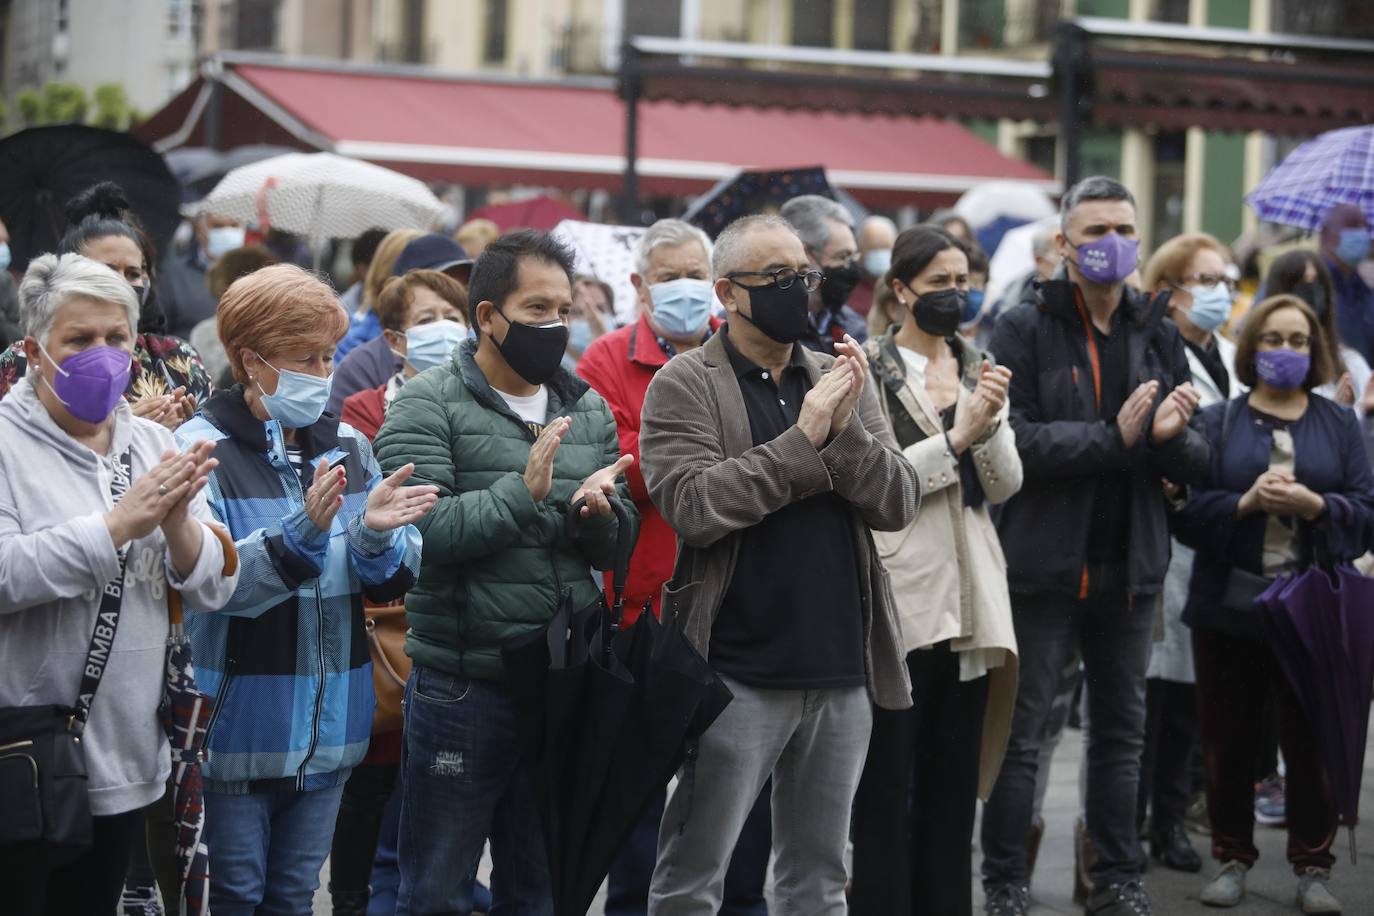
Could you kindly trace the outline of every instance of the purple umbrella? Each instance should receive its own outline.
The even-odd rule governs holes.
[[[1374,124],[1330,131],[1298,147],[1267,175],[1246,199],[1261,220],[1316,230],[1330,208],[1339,204],[1352,204],[1362,208],[1370,222],[1374,224]]]
[[[1279,577],[1259,598],[1266,635],[1288,681],[1294,690],[1317,739],[1339,812],[1349,829],[1352,863],[1356,852],[1354,828],[1358,821],[1358,807],[1374,679],[1374,580],[1342,564],[1329,573],[1316,566],[1294,576]]]

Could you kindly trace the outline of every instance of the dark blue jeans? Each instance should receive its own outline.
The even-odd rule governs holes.
[[[1087,829],[1098,857],[1091,874],[1096,887],[1138,878],[1142,863],[1136,820],[1137,794],[1145,727],[1146,672],[1153,630],[1154,596],[1140,596],[1134,601],[1123,591],[1112,591],[1083,599],[1049,594],[1012,594],[1013,617],[1020,659],[1019,688],[1005,760],[982,817],[983,878],[990,885],[1028,885],[1027,844],[1033,812],[1039,751],[1066,663],[1081,646],[1088,706],[1086,815]]]
[[[551,885],[540,820],[526,770],[515,763],[520,755],[514,710],[508,693],[499,683],[465,679],[416,664],[405,691],[406,712],[402,766],[402,803],[399,848],[401,879],[397,915],[454,913],[467,915],[472,908],[472,879],[486,840],[491,839],[493,911],[508,916],[552,916]]]
[[[764,891],[771,848],[771,780],[765,786],[748,818],[737,842],[725,879],[724,901],[719,916],[769,916]],[[646,809],[626,844],[612,864],[608,878],[608,893],[604,916],[646,916],[648,891],[656,861],[659,828],[666,802],[666,790],[656,797]]]

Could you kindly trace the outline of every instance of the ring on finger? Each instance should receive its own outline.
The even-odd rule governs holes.
[[[159,485],[158,490],[158,496],[166,496],[170,491],[165,483]]]

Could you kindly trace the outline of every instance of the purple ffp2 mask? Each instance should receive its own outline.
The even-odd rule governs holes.
[[[1300,387],[1307,378],[1310,367],[1310,355],[1285,348],[1257,352],[1255,356],[1256,373],[1262,381],[1274,388],[1282,390],[1291,390]]]
[[[1077,267],[1084,278],[1095,283],[1110,285],[1124,281],[1135,269],[1138,263],[1138,240],[1125,238],[1114,231],[1100,238],[1075,247],[1078,257]]]

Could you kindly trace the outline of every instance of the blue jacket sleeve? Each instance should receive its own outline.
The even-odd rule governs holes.
[[[1325,500],[1327,512],[1312,528],[1313,544],[1318,560],[1337,562],[1352,560],[1364,554],[1374,545],[1374,476],[1364,444],[1360,423],[1353,411],[1341,410],[1339,414],[1340,445],[1337,451],[1342,463],[1343,485],[1340,490],[1321,494]]]
[[[377,531],[365,525],[365,508],[348,520],[345,530],[350,564],[362,585],[364,595],[373,602],[386,603],[399,599],[412,587],[418,575],[422,541],[419,530],[411,524],[389,531]],[[368,476],[366,491],[369,495],[382,481],[380,468],[365,438],[359,435],[355,439],[361,462]]]

